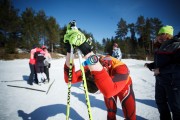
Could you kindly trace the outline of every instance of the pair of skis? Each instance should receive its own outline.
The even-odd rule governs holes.
[[[35,88],[27,87],[15,85],[7,85],[8,87],[21,88],[31,90],[42,92],[46,92],[46,94],[48,94],[51,88],[51,87],[55,81],[55,78],[54,81],[51,83],[50,84],[47,90],[47,91]],[[25,81],[23,80],[14,80],[10,81],[0,81],[3,82],[14,82]]]
[[[85,95],[86,101],[88,112],[89,120],[92,120],[91,106],[90,103],[89,96],[88,92],[86,79],[85,74],[84,67],[82,65],[82,57],[80,51],[78,50],[79,61],[80,63],[80,68],[82,72],[82,76],[83,84]],[[72,44],[71,46],[71,50],[70,59],[69,74],[68,81],[69,79],[68,84],[68,89],[67,104],[66,119],[67,120],[69,120],[70,110],[70,101],[71,89],[72,75],[73,59],[73,53],[74,49]]]

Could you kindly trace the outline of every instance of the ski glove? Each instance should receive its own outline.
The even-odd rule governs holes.
[[[66,34],[64,36],[64,43],[67,43],[68,42],[74,46],[76,46],[76,47],[81,45],[82,44],[86,41],[86,38],[84,34],[82,33],[77,29],[76,24],[75,22],[70,22],[67,26]]]
[[[85,56],[93,50],[92,42],[91,38],[89,39],[88,39],[81,45],[77,47],[81,50],[81,51],[84,56]]]
[[[152,71],[154,68],[154,62],[152,63],[145,63],[144,66],[148,68],[150,69],[148,70]]]
[[[64,36],[64,43],[70,42],[69,43],[75,46],[79,46],[85,42],[86,38],[83,33],[82,34],[79,30],[75,29],[70,29],[72,30],[67,30],[65,35]]]
[[[71,26],[70,24],[67,28],[66,34],[64,36],[64,43],[68,43],[73,45],[73,46],[78,48],[80,49],[84,56],[91,52],[93,48],[91,45],[92,44],[92,40],[91,39],[87,39],[87,41],[85,35],[82,33],[77,29],[71,29],[70,26]],[[70,52],[70,50],[68,46],[67,48],[67,52]]]
[[[67,53],[71,53],[71,47],[70,45],[69,42],[65,43],[65,48],[66,48],[66,51]],[[74,51],[76,51],[74,50]],[[75,52],[74,53],[75,53]]]

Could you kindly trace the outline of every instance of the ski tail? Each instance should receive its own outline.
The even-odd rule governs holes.
[[[6,85],[9,87],[21,88],[30,90],[42,92],[46,92],[46,91],[34,88],[26,87],[13,85]]]
[[[50,84],[46,93],[47,95],[49,92],[51,87],[55,81],[55,78],[54,81]]]
[[[74,49],[71,43],[71,48],[70,61],[69,71],[68,82],[68,90],[67,103],[66,116],[66,120],[69,120],[70,110],[70,101],[71,89],[72,75],[73,59],[73,53]]]
[[[80,64],[80,68],[82,72],[83,88],[84,86],[85,97],[87,106],[89,118],[89,120],[92,120],[92,116],[91,107],[90,103],[88,90],[87,87],[87,83],[85,75],[85,71],[83,66],[82,63],[82,57],[79,49],[78,52],[79,60]]]

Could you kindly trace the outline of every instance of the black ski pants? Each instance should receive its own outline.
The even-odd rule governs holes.
[[[35,69],[35,65],[34,64],[30,64],[29,62],[30,72],[28,83],[31,84],[33,84],[34,80],[35,80],[35,83],[38,83],[37,78],[36,70]],[[34,77],[35,75],[35,78]]]
[[[49,83],[50,80],[49,75],[49,67],[48,66],[44,66],[44,72],[46,75]]]
[[[156,76],[155,96],[155,98],[159,113],[160,113],[160,120],[180,120],[180,89],[179,82],[176,82],[177,79],[175,80],[172,75],[173,74],[168,74],[164,75],[160,75]],[[170,111],[171,113],[172,111],[172,117],[171,115]],[[179,80],[180,82],[180,79]]]

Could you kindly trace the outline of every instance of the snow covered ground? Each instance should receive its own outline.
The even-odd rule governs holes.
[[[66,59],[62,58],[60,59],[53,59],[51,63],[50,76],[51,82],[47,84],[41,86],[35,85],[31,86],[27,84],[28,77],[30,72],[28,61],[28,59],[17,60],[7,61],[0,61],[0,120],[29,120],[27,119],[36,120],[65,120],[66,116],[67,92],[67,85],[64,81],[63,66]],[[133,86],[135,94],[136,99],[137,115],[137,120],[159,120],[159,113],[158,113],[154,98],[155,90],[155,79],[152,72],[151,72],[146,68],[144,68],[144,63],[148,61],[146,61],[131,59],[123,59],[122,61],[126,63],[130,70],[130,73],[133,80]],[[84,92],[83,88],[81,83],[72,85],[70,102],[71,106],[70,117],[71,120],[88,120],[88,116],[87,109]],[[103,96],[100,92],[95,94],[89,94],[91,105],[92,114],[93,120],[106,120],[106,108],[103,101]],[[123,115],[120,103],[118,102],[117,120],[123,120]],[[44,92],[42,91],[29,90],[29,89],[13,87],[14,86],[30,87],[37,89],[44,90]],[[50,84],[55,80],[55,81],[48,93],[46,92]],[[80,68],[79,67],[79,60],[74,60],[77,65],[76,69]]]

